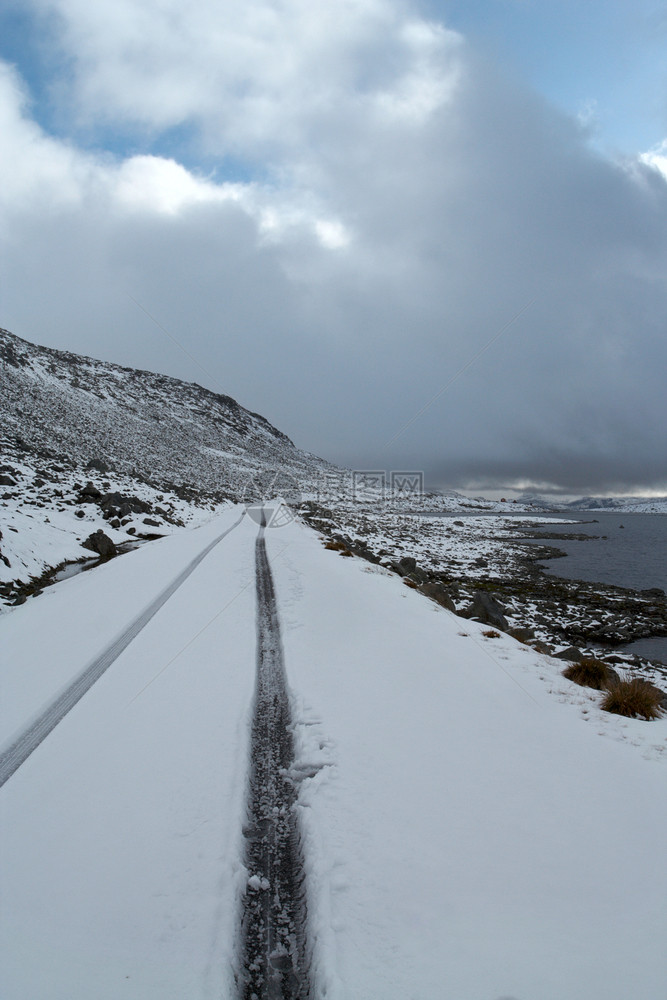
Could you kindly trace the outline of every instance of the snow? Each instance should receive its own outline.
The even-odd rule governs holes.
[[[381,568],[325,549],[316,532],[296,522],[265,532],[280,611],[297,746],[295,767],[306,864],[312,961],[317,997],[329,1000],[497,1000],[501,997],[544,1000],[664,1000],[666,985],[663,956],[667,927],[664,841],[667,720],[648,723],[603,714],[596,697],[561,678],[562,663],[442,609]],[[231,975],[239,901],[248,881],[240,859],[255,662],[254,541],[258,526],[247,516],[209,555],[75,708],[0,791],[2,909],[0,994],[4,1000],[208,1000],[234,996]],[[188,562],[239,515],[233,507],[208,523],[153,543],[49,589],[0,619],[3,702],[0,742],[4,743],[147,605]]]
[[[225,994],[235,931],[234,917],[241,879],[241,819],[245,790],[248,718],[254,671],[254,527],[239,526],[213,551],[100,680],[2,789],[2,911],[0,995],[7,1000],[139,997],[218,997]],[[3,617],[1,624],[8,692],[3,692],[3,736],[13,731],[19,714],[32,715],[128,622],[189,560],[239,515],[235,511],[203,528],[153,544],[48,590],[40,599]]]
[[[562,665],[506,638],[484,639],[484,627],[449,614],[384,573],[371,573],[363,562],[324,550],[307,530],[296,525],[267,536],[283,621],[286,664],[299,716],[297,730],[303,764],[320,771],[302,782],[300,799],[310,882],[316,970],[327,998],[432,998],[489,997],[590,998],[663,997],[667,983],[661,955],[665,938],[664,783],[667,726],[606,717],[587,699],[586,716],[559,673]]]
[[[64,562],[78,562],[92,555],[81,543],[94,531],[103,530],[117,545],[135,542],[135,535],[145,533],[144,513],[134,513],[123,519],[123,528],[113,529],[97,504],[79,501],[80,487],[75,484],[92,480],[101,487],[100,492],[118,492],[136,497],[149,505],[158,533],[164,535],[179,531],[182,524],[192,528],[210,519],[212,510],[186,502],[173,493],[163,492],[125,476],[92,472],[82,476],[60,469],[57,494],[52,482],[42,482],[30,464],[13,461],[12,468],[18,481],[17,487],[6,489],[0,502],[1,522],[0,583],[19,580],[25,583]],[[152,512],[157,507],[165,512],[166,518]],[[0,594],[0,615],[6,609]],[[224,510],[225,505],[211,505],[218,510]]]

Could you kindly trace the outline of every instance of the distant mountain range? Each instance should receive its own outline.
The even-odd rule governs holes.
[[[582,510],[615,511],[633,513],[667,513],[667,497],[597,497],[589,496],[569,501],[560,501],[548,496],[525,493],[518,498],[520,503],[552,511],[575,511]]]

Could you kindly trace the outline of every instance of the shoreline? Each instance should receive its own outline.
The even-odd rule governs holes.
[[[551,532],[552,517],[525,513],[521,516],[459,514],[459,520],[424,518],[419,512],[381,511],[343,505],[324,507],[310,500],[299,508],[303,519],[346,554],[354,554],[403,577],[405,584],[416,588],[464,618],[478,616],[480,594],[498,603],[506,626],[500,629],[544,654],[559,657],[570,648],[641,676],[665,689],[667,685],[667,664],[622,650],[625,645],[645,638],[667,638],[667,597],[658,589],[641,590],[550,575],[540,563],[568,555],[542,540],[590,540],[591,536],[573,531],[567,534]],[[455,525],[463,537],[465,526],[462,516],[471,522],[467,536],[450,543]]]

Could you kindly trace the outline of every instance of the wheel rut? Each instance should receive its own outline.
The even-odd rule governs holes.
[[[209,553],[214,548],[241,523],[244,513],[233,524],[210,542],[160,594],[153,600],[107,648],[87,665],[84,669],[54,701],[36,718],[0,754],[0,788],[7,781],[39,746],[116,660],[139,633],[194,571]]]
[[[256,540],[257,648],[255,702],[251,736],[250,768],[244,846],[248,880],[240,921],[240,951],[237,978],[240,1000],[307,1000],[312,997],[306,935],[306,902],[302,851],[295,807],[297,792],[289,774],[294,758],[293,737],[280,631],[273,580],[265,546],[263,524]]]

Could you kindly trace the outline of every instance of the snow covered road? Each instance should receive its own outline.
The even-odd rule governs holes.
[[[667,990],[663,953],[667,932],[665,852],[667,725],[603,716],[589,696],[559,677],[560,664],[442,609],[375,566],[325,550],[314,531],[295,523],[266,532],[290,698],[294,757],[289,776],[295,785],[306,882],[311,993],[322,1000],[577,1000],[664,1000]],[[255,570],[256,524],[246,518],[210,553],[0,791],[1,855],[0,997],[10,1000],[233,1000],[238,956],[240,903],[249,888],[244,837],[257,661]],[[206,547],[239,516],[232,510],[208,525],[147,546],[61,584],[0,619],[2,703],[0,742],[10,741]]]
[[[245,832],[245,861],[249,876],[243,909],[239,967],[240,993],[247,1000],[263,996],[269,1000],[298,1000],[311,997],[306,935],[306,905],[301,846],[295,804],[297,787],[291,775],[294,762],[293,729],[273,579],[266,551],[264,518],[256,541],[257,625],[257,677],[250,751],[250,774]]]
[[[249,729],[255,667],[255,525],[243,523],[215,549],[0,791],[2,859],[0,996],[5,1000],[101,1000],[233,996],[232,965],[238,902],[244,882],[242,824],[245,803]],[[16,730],[21,710],[29,718],[102,647],[207,544],[238,518],[238,510],[205,527],[149,545],[51,589],[2,619],[3,734]]]
[[[0,787],[4,784],[102,675],[197,567],[210,551],[232,530],[240,524],[242,513],[231,527],[227,528],[203,549],[185,568],[137,617],[103,652],[99,654],[63,692],[0,753]]]

